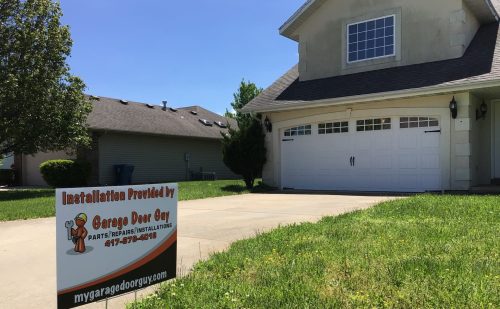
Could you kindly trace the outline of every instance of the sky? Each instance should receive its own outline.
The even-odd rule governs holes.
[[[279,28],[306,0],[186,0],[182,1],[160,0],[60,0],[64,15],[61,23],[70,26],[73,43],[72,55],[68,60],[72,73],[82,78],[87,86],[86,93],[94,95],[155,104],[167,99],[169,106],[177,107],[199,105],[220,114],[228,108],[242,79],[249,80],[264,88],[270,85],[298,61],[298,47],[296,42],[279,35]]]

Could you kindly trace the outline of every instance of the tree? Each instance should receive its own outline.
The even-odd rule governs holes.
[[[244,122],[245,124],[237,129],[229,128],[229,134],[222,134],[223,138],[223,161],[234,173],[242,176],[248,189],[253,189],[255,179],[261,175],[263,167],[266,162],[266,157],[265,136],[261,122],[257,118],[252,118]]]
[[[255,84],[249,81],[247,82],[243,79],[240,84],[239,88],[237,92],[233,94],[234,100],[231,104],[231,106],[234,111],[234,113],[227,110],[225,116],[236,119],[240,126],[243,122],[248,122],[254,118],[254,115],[250,114],[244,114],[239,111],[242,108],[262,92],[263,90],[262,88],[258,88]]]
[[[0,153],[4,154],[13,152],[18,153],[31,154],[41,151],[53,151],[67,149],[74,149],[78,146],[87,145],[90,140],[86,126],[86,119],[91,110],[91,103],[84,96],[85,85],[81,79],[70,74],[70,69],[65,60],[70,55],[72,44],[69,28],[60,24],[62,12],[59,4],[50,0],[0,0]]]

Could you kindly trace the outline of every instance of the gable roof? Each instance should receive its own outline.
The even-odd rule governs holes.
[[[490,83],[500,86],[500,39],[498,31],[499,26],[497,22],[481,26],[465,53],[461,58],[364,72],[321,79],[305,81],[299,81],[298,67],[295,66],[257,97],[243,108],[242,111],[249,112],[260,112],[320,106],[336,103],[347,103],[381,99],[391,97],[406,97],[425,94],[426,92],[433,93],[455,91],[464,87],[471,89]]]
[[[298,36],[295,32],[305,20],[315,12],[326,0],[308,0],[279,28],[280,34],[293,40],[297,41],[299,40]],[[500,4],[500,0],[463,0],[477,17],[478,16],[479,20],[484,23],[488,23],[499,20]]]
[[[119,99],[101,97],[97,100],[92,100],[93,108],[92,112],[88,116],[87,123],[90,129],[96,131],[107,131],[171,136],[218,139],[222,138],[220,132],[227,132],[227,129],[220,128],[215,123],[211,127],[205,125],[198,120],[205,119],[211,122],[220,121],[225,124],[229,123],[231,127],[236,128],[237,124],[233,119],[229,119],[198,106],[189,107],[188,109],[181,108],[174,112],[169,107],[164,111],[161,106],[155,105],[151,108],[144,103],[130,102],[126,104],[122,104]],[[191,110],[197,110],[197,115],[192,115]]]

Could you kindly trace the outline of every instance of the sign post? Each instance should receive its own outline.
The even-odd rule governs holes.
[[[56,189],[56,198],[57,288],[57,298],[58,308],[71,308],[127,293],[174,278],[176,274],[177,236],[177,212],[178,190],[177,184],[157,184],[152,185],[66,189]]]

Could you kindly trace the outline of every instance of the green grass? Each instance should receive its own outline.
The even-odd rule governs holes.
[[[481,197],[477,196],[444,196],[420,195],[411,198],[383,203],[371,209],[334,217],[326,217],[316,224],[305,224],[282,227],[254,238],[234,243],[227,252],[215,254],[208,260],[197,264],[194,271],[186,277],[163,284],[158,292],[139,302],[128,305],[133,308],[384,308],[500,308],[500,196]]]
[[[28,190],[22,190],[0,191],[0,221],[6,221],[50,217],[55,215],[55,203],[54,190],[50,189],[32,189]]]
[[[55,216],[55,203],[54,190],[50,189],[34,189],[30,190],[22,190],[0,191],[0,221],[22,220],[48,217]],[[220,180],[218,181],[205,181],[179,182],[179,200],[188,200],[201,199],[205,198],[250,193],[245,187],[243,180]],[[259,192],[267,189],[262,184],[254,188],[253,192]]]

